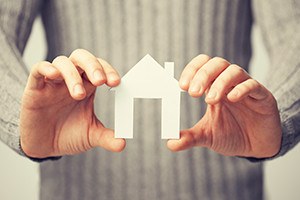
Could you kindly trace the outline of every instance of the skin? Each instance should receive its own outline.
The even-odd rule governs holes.
[[[198,98],[206,94],[207,110],[202,119],[190,129],[181,131],[181,136],[180,140],[169,140],[167,146],[174,151],[178,151],[198,146],[205,147],[224,155],[235,156],[256,157],[258,158],[271,157],[277,154],[280,148],[282,135],[280,119],[276,101],[272,94],[265,87],[255,80],[250,77],[241,67],[230,63],[226,60],[218,57],[212,58],[206,55],[199,55],[192,60],[185,68],[181,75],[179,83],[181,88],[189,93],[193,97]]]
[[[21,145],[25,153],[29,156],[39,158],[53,156],[68,155],[81,153],[95,147],[101,147],[114,152],[118,152],[123,150],[126,143],[124,139],[115,139],[113,130],[104,127],[94,113],[94,100],[96,88],[105,84],[111,87],[117,86],[120,82],[120,77],[114,68],[105,61],[96,57],[87,51],[82,49],[76,49],[69,57],[61,56],[54,59],[52,63],[46,62],[37,63],[32,69],[23,95],[21,108],[20,123]]]
[[[106,128],[94,114],[94,100],[96,88],[105,84],[110,87],[116,87],[120,82],[120,77],[115,69],[103,59],[97,58],[88,51],[81,49],[76,49],[69,57],[61,56],[54,59],[52,63],[44,61],[36,64],[32,69],[23,95],[21,108],[20,123],[21,145],[25,153],[30,157],[41,158],[52,156],[70,155],[84,152],[96,147],[101,147],[114,152],[121,152],[125,147],[126,143],[124,139],[115,139],[113,130]],[[197,98],[206,95],[207,109],[206,114],[196,125],[189,129],[181,131],[181,138],[177,140],[168,140],[167,145],[171,151],[178,151],[198,146],[209,148],[224,155],[236,156],[269,157],[274,155],[279,151],[281,140],[281,131],[279,115],[276,101],[272,94],[237,65],[233,65],[221,58],[210,58],[205,55],[198,55],[184,69],[179,82],[182,89],[188,91],[191,96]]]

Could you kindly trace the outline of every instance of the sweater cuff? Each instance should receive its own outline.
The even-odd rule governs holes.
[[[49,157],[43,158],[37,158],[31,157],[25,154],[25,153],[22,148],[21,143],[19,138],[19,151],[20,149],[19,154],[20,152],[22,156],[26,157],[31,160],[35,162],[42,163],[40,162],[49,161],[54,161],[59,160],[62,156]]]

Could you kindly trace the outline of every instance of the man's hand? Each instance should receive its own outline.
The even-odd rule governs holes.
[[[52,156],[57,156],[84,152],[94,147],[99,146],[111,151],[119,152],[123,150],[125,146],[125,140],[121,139],[115,139],[113,130],[105,128],[95,115],[93,107],[96,87],[105,84],[111,87],[117,86],[120,82],[120,78],[117,72],[105,61],[96,57],[87,51],[82,49],[78,49],[73,52],[70,57],[60,56],[54,59],[53,63],[45,62],[41,62],[35,65],[31,71],[23,97],[22,102],[20,121],[21,145],[25,153],[29,156],[37,158],[42,158]]]
[[[276,101],[272,94],[263,86],[255,80],[250,77],[243,69],[236,65],[232,64],[225,60],[217,57],[212,59],[205,55],[199,55],[190,62],[183,71],[179,82],[182,89],[188,91],[191,96],[195,97],[199,97],[206,93],[207,112],[195,126],[187,130],[182,130],[180,140],[169,140],[167,145],[171,150],[176,151],[182,150],[196,146],[207,147],[215,151],[224,155],[254,157],[260,158],[273,156],[279,151],[281,142],[281,125]]]

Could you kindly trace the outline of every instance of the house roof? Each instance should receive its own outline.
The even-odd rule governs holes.
[[[120,85],[114,88],[111,89],[113,90],[117,90],[121,88],[122,84],[131,85],[131,87],[140,86],[138,85],[145,87],[157,87],[168,86],[179,89],[178,81],[172,76],[155,60],[148,54],[147,54],[122,77]]]

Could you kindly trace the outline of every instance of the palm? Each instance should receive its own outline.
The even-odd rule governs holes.
[[[259,147],[262,145],[268,145],[277,134],[269,130],[274,130],[274,124],[277,124],[278,118],[270,118],[271,115],[276,115],[277,109],[276,104],[269,104],[271,100],[266,99],[262,101],[255,100],[250,97],[248,97],[237,103],[230,102],[227,100],[222,100],[218,103],[213,105],[208,105],[206,113],[202,119],[192,128],[194,135],[202,140],[202,145],[209,147],[215,151],[225,155],[238,155],[251,156],[253,152],[261,151],[255,147]]]
[[[98,121],[93,112],[93,99],[95,92],[95,87],[85,81],[85,87],[87,90],[87,94],[86,98],[80,101],[75,100],[71,97],[65,83],[47,83],[43,89],[39,90],[25,90],[22,107],[21,118],[22,123],[21,126],[25,128],[23,131],[27,131],[26,129],[30,129],[30,134],[35,139],[30,143],[40,148],[39,144],[43,144],[43,148],[45,153],[49,151],[56,155],[71,154],[83,152],[91,148],[90,139],[91,133],[102,124]],[[33,126],[31,122],[35,122]]]

